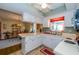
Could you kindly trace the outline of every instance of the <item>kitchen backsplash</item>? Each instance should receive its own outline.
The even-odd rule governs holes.
[[[75,34],[76,32],[76,30],[72,27],[65,27],[64,30],[65,33],[70,33]]]

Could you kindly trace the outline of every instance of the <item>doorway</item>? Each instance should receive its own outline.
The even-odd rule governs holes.
[[[41,24],[36,24],[36,28],[37,32],[38,33],[42,32],[43,25]]]

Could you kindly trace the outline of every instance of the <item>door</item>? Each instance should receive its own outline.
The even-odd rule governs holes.
[[[43,25],[41,24],[36,24],[36,28],[37,32],[42,32]]]

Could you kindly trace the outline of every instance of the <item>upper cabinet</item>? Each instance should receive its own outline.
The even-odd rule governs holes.
[[[23,17],[19,14],[14,13],[6,10],[0,9],[0,18],[2,19],[6,19],[10,20],[8,19],[13,20],[21,20],[22,18]]]

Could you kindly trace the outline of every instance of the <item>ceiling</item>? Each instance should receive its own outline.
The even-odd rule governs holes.
[[[41,6],[41,4],[37,3],[32,3],[31,6],[32,6],[38,10],[45,16],[46,16],[46,14],[50,13],[58,8],[62,8],[66,6],[65,5],[64,3],[45,3],[47,4],[47,8],[43,9]]]
[[[59,4],[61,3],[52,3],[54,4],[50,3],[47,3],[47,7],[48,8],[44,9],[40,6],[42,5],[38,3],[32,3],[31,5],[37,9],[42,12],[50,12],[48,11],[53,10],[59,7],[64,5],[64,3]]]
[[[47,3],[47,8],[43,9],[41,8],[40,3],[12,3],[14,4],[10,3],[0,3],[0,9],[3,9],[11,11],[17,13],[22,14],[23,12],[27,12],[33,15],[40,16],[40,15],[44,17],[52,15],[58,13],[68,10],[75,9],[76,8],[76,4],[74,3]]]

